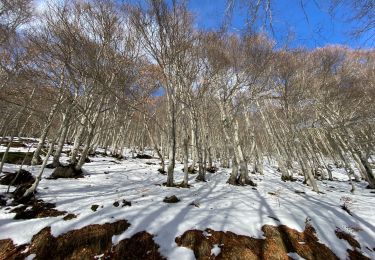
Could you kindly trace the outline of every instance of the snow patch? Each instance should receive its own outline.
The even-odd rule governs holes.
[[[306,259],[300,256],[296,253],[294,252],[289,252],[291,253],[286,254],[294,260],[304,260]]]
[[[211,250],[211,255],[214,255],[215,257],[219,255],[221,251],[221,249],[218,244],[214,244],[212,249]]]

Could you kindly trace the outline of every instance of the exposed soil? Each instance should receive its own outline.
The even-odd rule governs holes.
[[[191,174],[196,174],[198,172],[194,167],[193,169],[190,165],[188,168],[188,173]],[[184,168],[182,168],[181,171],[184,172]]]
[[[33,198],[26,203],[15,208],[10,211],[12,213],[16,213],[14,219],[31,219],[35,218],[54,217],[64,215],[68,212],[64,211],[60,211],[55,209],[55,204],[51,203],[47,203],[42,200],[37,200]]]
[[[290,259],[287,254],[291,252],[295,252],[300,256],[306,259],[320,259],[324,260],[339,259],[327,246],[318,242],[315,229],[307,222],[304,232],[299,232],[284,225],[278,226],[265,225],[261,228],[264,233],[265,239],[260,239],[239,235],[229,232],[216,231],[209,229],[204,231],[196,230],[191,230],[187,231],[181,236],[176,238],[175,241],[179,246],[187,247],[193,250],[197,259],[286,259]],[[348,252],[350,259],[367,259],[358,251]],[[211,252],[214,245],[218,245],[221,250],[219,254],[215,257]]]
[[[130,226],[127,221],[122,220],[112,223],[106,223],[102,225],[90,225],[80,229],[70,231],[57,237],[51,236],[51,228],[47,227],[43,229],[32,238],[30,249],[30,253],[36,254],[38,259],[93,259],[94,255],[99,255],[110,250],[112,246],[112,236],[120,234],[126,230]]]
[[[31,165],[31,161],[33,156],[33,152],[23,153],[25,152],[8,152],[7,157],[5,161],[5,163],[16,164],[22,164],[23,161],[25,165]],[[42,164],[42,160],[39,156],[37,164]],[[0,158],[2,158],[4,153],[2,151],[0,154]]]
[[[25,256],[22,252],[27,248],[27,245],[16,246],[14,245],[12,240],[10,239],[2,239],[4,240],[0,240],[0,259],[3,260],[22,260],[26,257]]]
[[[159,246],[154,242],[152,235],[144,231],[135,234],[131,238],[120,241],[119,244],[113,247],[112,251],[109,256],[113,259],[134,259],[151,260],[166,259],[161,256],[158,250]]]
[[[123,198],[121,207],[129,206],[130,207],[132,205],[131,202],[124,199]],[[113,204],[114,207],[119,207],[120,205],[119,201],[115,201]]]
[[[21,142],[17,141],[12,141],[11,145],[10,146],[10,147],[15,148],[26,148],[27,146],[27,145]],[[4,146],[8,146],[9,142],[10,141],[5,141],[1,143],[0,144]]]
[[[135,157],[135,158],[140,159],[152,159],[153,157],[149,155],[145,154],[137,154]]]
[[[206,168],[206,171],[210,173],[214,173],[218,171],[218,168],[214,166],[212,167],[210,167]]]
[[[166,171],[160,168],[159,170],[158,168],[158,172],[164,175],[166,175]]]
[[[336,236],[340,239],[346,240],[353,249],[354,250],[348,249],[347,250],[349,258],[349,259],[364,260],[369,260],[371,259],[363,255],[360,251],[361,246],[360,245],[358,241],[353,237],[353,235],[340,229],[341,228],[337,228],[335,231]]]
[[[110,155],[110,156],[118,160],[124,160],[125,159],[123,155],[119,154],[114,154]]]
[[[26,204],[35,199],[35,195],[33,194],[31,194],[27,197],[23,197],[27,189],[31,187],[32,183],[24,183],[26,184],[22,184],[18,185],[16,189],[12,193],[14,201],[13,202],[14,205],[21,204]]]
[[[63,220],[66,221],[76,218],[77,218],[77,215],[71,213],[67,214],[67,215],[63,217]]]
[[[5,196],[1,194],[0,195],[0,206],[6,206],[7,202],[7,200]]]
[[[60,166],[63,166],[59,161],[58,164],[55,164],[51,163],[46,165],[46,168],[50,169],[54,169]]]
[[[350,260],[371,260],[371,259],[363,255],[362,253],[355,249],[353,250],[347,249],[347,250],[349,257]]]
[[[51,236],[51,227],[46,227],[33,236],[31,243],[19,246],[15,246],[11,239],[0,240],[0,259],[23,259],[31,254],[35,254],[37,259],[93,259],[98,255],[103,255],[103,259],[164,259],[158,251],[159,246],[153,241],[153,236],[146,232],[141,232],[134,235],[130,238],[122,240],[115,247],[112,243],[112,236],[122,234],[130,225],[126,220],[122,220],[112,223],[106,223],[102,225],[95,224],[87,226],[77,230],[70,231],[57,237]]]
[[[145,162],[145,164],[150,165],[158,165],[156,163],[150,162]]]
[[[335,231],[336,236],[340,239],[346,240],[353,248],[361,248],[360,244],[358,242],[351,234],[344,231],[338,228]]]
[[[31,173],[25,170],[22,169],[15,173],[12,173],[6,172],[5,175],[0,178],[0,184],[4,185],[8,185],[13,184],[11,185],[29,184],[33,183],[35,180],[35,179]]]

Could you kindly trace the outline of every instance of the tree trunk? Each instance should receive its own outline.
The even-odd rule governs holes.
[[[59,96],[57,102],[53,105],[47,118],[47,120],[44,126],[36,149],[34,152],[33,157],[31,161],[32,166],[33,165],[37,164],[38,160],[41,150],[43,147],[48,133],[52,124],[53,119],[57,111],[57,109],[61,101],[63,92],[61,91],[60,90]]]
[[[40,181],[45,168],[47,163],[48,159],[50,156],[53,150],[54,144],[53,140],[50,145],[49,149],[41,167],[41,168],[34,182],[25,192],[22,197],[25,198],[29,196],[35,192],[38,185]]]
[[[169,130],[168,147],[169,157],[168,155],[169,162],[167,170],[167,181],[166,186],[171,187],[175,186],[174,185],[174,170],[175,166],[176,144],[176,130],[175,105],[173,101],[169,98],[168,107],[168,114],[170,126]]]
[[[183,186],[187,187],[188,185],[188,167],[189,167],[188,163],[189,149],[188,150],[189,139],[187,135],[186,135],[183,141],[184,153],[184,175]]]
[[[52,163],[53,167],[56,167],[60,165],[60,163],[59,161],[65,142],[69,127],[69,115],[64,115],[63,121],[62,124],[62,130],[59,137],[57,147],[53,157],[53,161]]]
[[[161,170],[164,174],[165,170],[165,164],[164,157],[161,152],[161,151],[158,146],[156,142],[149,129],[149,127],[146,123],[146,129],[149,137],[154,149],[158,156],[161,162]]]
[[[77,157],[79,152],[80,144],[81,146],[81,141],[85,127],[86,127],[87,118],[83,116],[80,121],[80,125],[78,126],[78,130],[75,136],[74,143],[72,149],[70,158],[71,164],[75,165],[77,162]]]
[[[12,142],[14,138],[14,136],[12,135],[7,146],[2,158],[0,165],[0,174],[2,173],[3,167],[4,165],[9,152]]]

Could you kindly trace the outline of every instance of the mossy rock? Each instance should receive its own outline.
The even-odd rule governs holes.
[[[24,165],[31,165],[31,161],[34,153],[32,152],[8,152],[7,157],[5,161],[5,163],[16,164],[22,164],[22,163],[25,158]],[[39,156],[37,164],[39,165],[42,164],[42,160]],[[2,151],[0,154],[0,160],[3,156],[4,154]]]

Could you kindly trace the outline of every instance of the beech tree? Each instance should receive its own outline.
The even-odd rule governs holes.
[[[0,166],[2,170],[14,138],[24,136],[37,138],[32,164],[41,163],[40,155],[45,155],[36,183],[25,193],[25,197],[35,192],[50,155],[54,158],[51,167],[65,168],[60,163],[61,156],[66,153],[76,174],[81,172],[88,157],[95,154],[100,147],[102,153],[122,159],[129,150],[133,157],[147,156],[149,151],[160,159],[161,166],[160,173],[167,173],[167,186],[189,187],[189,174],[197,172],[196,181],[206,181],[209,172],[215,172],[218,166],[232,169],[227,182],[231,185],[255,185],[249,173],[262,174],[265,159],[277,168],[283,181],[293,181],[299,174],[314,191],[319,192],[319,180],[326,179],[333,180],[332,165],[344,168],[354,193],[354,181],[366,180],[371,188],[375,188],[375,178],[372,167],[374,152],[374,109],[375,56],[372,50],[355,50],[342,46],[328,46],[316,49],[298,49],[278,48],[270,36],[251,30],[230,32],[224,28],[209,31],[195,27],[193,15],[188,9],[186,2],[153,0],[144,5],[124,4],[113,1],[76,1],[50,2],[45,11],[35,17],[33,23],[21,30],[15,29],[30,17],[28,1],[7,2],[0,13],[1,29],[8,32],[1,37],[0,104],[3,113],[0,119],[1,142],[7,145]],[[183,163],[183,181],[176,185],[174,175],[176,161]],[[13,11],[14,21],[6,17]],[[267,1],[255,1],[263,7]],[[68,142],[70,151],[64,148]]]

